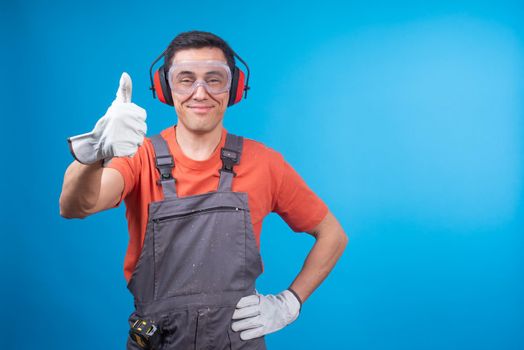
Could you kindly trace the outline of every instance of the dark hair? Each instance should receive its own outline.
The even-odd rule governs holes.
[[[234,51],[231,48],[225,41],[213,33],[200,31],[187,31],[179,34],[172,40],[165,52],[165,60],[164,65],[168,70],[172,63],[171,62],[176,52],[186,49],[195,49],[209,47],[215,47],[221,49],[227,61],[227,63],[232,73],[233,73],[235,65]]]

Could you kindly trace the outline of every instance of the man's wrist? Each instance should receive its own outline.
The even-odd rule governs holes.
[[[299,303],[300,304],[300,308],[299,311],[301,310],[303,302],[302,301],[299,295],[298,295],[290,286],[287,290],[291,292],[295,297]]]
[[[97,146],[97,140],[92,137],[93,132],[70,137],[67,139],[70,151],[73,157],[80,163],[86,165],[91,165],[95,163],[99,163],[102,159],[103,160],[98,151]]]

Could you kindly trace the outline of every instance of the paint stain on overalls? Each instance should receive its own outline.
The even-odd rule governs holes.
[[[150,203],[147,227],[142,251],[128,286],[135,299],[135,310],[128,319],[131,325],[138,317],[154,320],[162,331],[162,341],[159,349],[166,350],[176,349],[189,350],[257,350],[266,349],[264,337],[245,341],[241,340],[239,334],[231,330],[231,317],[240,298],[255,293],[255,281],[262,271],[261,257],[254,237],[248,203],[247,193],[233,192],[234,166],[239,163],[242,151],[243,138],[228,133],[225,146],[221,150],[222,167],[217,191],[179,198],[176,194],[175,180],[172,176],[172,170],[175,165],[165,140],[159,134],[151,138],[155,151],[156,166],[161,175],[159,182],[163,190],[164,200]],[[127,349],[140,349],[135,342],[128,337]]]

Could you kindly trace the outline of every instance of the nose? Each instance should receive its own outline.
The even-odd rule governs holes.
[[[202,85],[198,85],[195,90],[193,94],[193,99],[202,100],[207,98],[207,92],[206,88]]]

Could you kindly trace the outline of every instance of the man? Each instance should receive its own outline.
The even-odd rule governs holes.
[[[222,125],[226,107],[238,102],[243,91],[243,75],[235,65],[235,54],[224,40],[211,33],[193,31],[179,34],[164,53],[164,64],[155,75],[154,88],[161,100],[175,107],[179,122],[151,138],[146,138],[145,110],[131,102],[131,78],[123,73],[115,100],[91,132],[68,139],[75,160],[66,170],[60,202],[60,214],[67,218],[83,218],[94,213],[117,206],[125,199],[130,238],[124,266],[128,287],[134,296],[136,310],[130,317],[131,328],[128,349],[146,348],[179,349],[199,348],[222,349],[265,349],[264,335],[281,329],[296,319],[303,303],[331,271],[347,244],[347,237],[335,218],[279,153],[257,142],[228,134]],[[255,281],[262,271],[259,249],[262,220],[271,211],[278,213],[294,231],[310,233],[317,239],[300,272],[289,288],[275,295],[261,295],[255,289]]]

